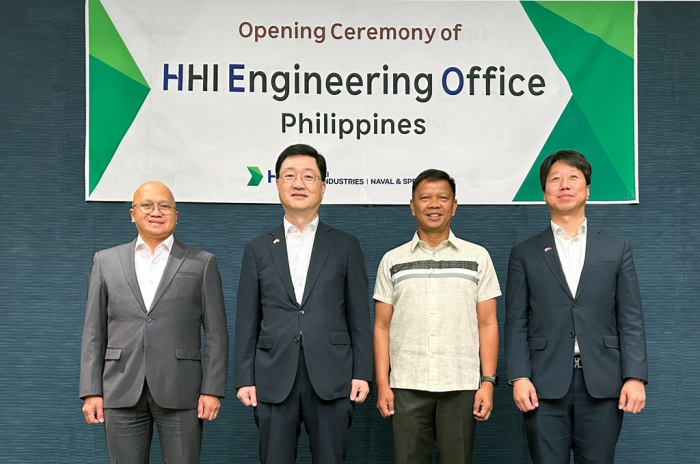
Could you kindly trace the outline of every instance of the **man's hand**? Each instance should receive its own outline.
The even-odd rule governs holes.
[[[198,418],[209,421],[216,419],[220,408],[220,399],[218,396],[203,394],[201,394],[198,401]]]
[[[238,399],[246,406],[250,406],[257,407],[256,386],[245,386],[239,388],[237,394]]]
[[[96,424],[104,422],[103,407],[103,398],[100,396],[87,396],[84,400],[84,404],[82,408],[87,424]]]
[[[366,398],[369,392],[369,385],[367,381],[357,379],[353,379],[351,385],[350,400],[358,403],[362,403]]]
[[[519,379],[514,381],[513,386],[513,395],[516,406],[523,412],[531,411],[538,407],[539,404],[535,388],[529,379]]]
[[[623,385],[620,396],[619,403],[619,409],[634,414],[639,413],[645,406],[646,396],[644,383],[637,379],[627,379]]]
[[[488,420],[493,409],[493,399],[494,385],[489,382],[482,382],[482,385],[476,393],[474,402],[473,411],[474,418],[478,421],[484,421]]]
[[[378,386],[378,391],[377,408],[380,412],[383,418],[391,417],[394,413],[394,394],[389,385]]]

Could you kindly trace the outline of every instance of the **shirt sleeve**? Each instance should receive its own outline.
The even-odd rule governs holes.
[[[496,273],[492,261],[488,252],[484,249],[479,260],[479,282],[477,290],[477,302],[483,301],[500,296],[502,295]]]
[[[393,297],[393,284],[390,273],[390,261],[387,254],[385,254],[380,263],[378,268],[374,292],[373,299],[381,302],[393,305],[394,304]]]

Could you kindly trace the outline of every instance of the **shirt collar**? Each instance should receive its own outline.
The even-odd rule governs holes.
[[[445,243],[450,243],[455,249],[459,250],[459,245],[456,237],[450,229],[448,238],[435,248],[437,249]],[[420,240],[417,231],[414,234],[412,241],[411,239],[410,250],[413,252],[418,245],[421,241],[424,245],[429,247],[426,242]]]
[[[552,230],[555,237],[557,236],[568,237],[568,236],[564,228],[560,226],[552,221],[550,221]],[[582,236],[580,237],[585,237],[587,229],[587,218],[584,218],[584,222],[581,225],[578,230],[577,237]]]
[[[174,235],[170,235],[169,237],[164,240],[164,241],[157,245],[155,251],[165,249],[168,253],[171,251],[174,240]],[[143,240],[140,235],[137,236],[136,245],[135,249],[137,253],[142,249],[146,251],[150,255],[151,253],[150,248]]]
[[[285,234],[285,238],[289,237],[288,236],[289,232],[297,232],[302,233],[297,226],[293,224],[287,220],[286,215],[283,219],[283,222]],[[304,229],[304,231],[308,230],[313,233],[317,228],[320,221],[318,214]]]

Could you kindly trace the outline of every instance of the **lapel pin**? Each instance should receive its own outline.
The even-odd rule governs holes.
[[[276,237],[273,241],[273,244],[276,244],[280,242],[281,241],[277,238]]]
[[[547,252],[552,250],[552,247],[548,247],[544,248],[544,251]]]

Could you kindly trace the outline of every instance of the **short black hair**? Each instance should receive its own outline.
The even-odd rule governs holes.
[[[426,181],[431,182],[443,180],[447,181],[450,186],[452,190],[453,195],[453,199],[456,198],[456,185],[454,179],[450,176],[445,171],[434,169],[427,169],[420,173],[414,180],[412,186],[412,198],[415,197],[415,194],[417,187],[421,182]]]
[[[327,167],[325,158],[317,150],[310,146],[305,144],[294,144],[286,148],[279,156],[276,162],[275,168],[276,176],[279,179],[281,167],[285,159],[291,156],[308,156],[314,158],[320,173],[321,181],[325,183]]]
[[[560,150],[546,157],[541,164],[539,176],[542,190],[544,193],[546,186],[546,181],[553,164],[560,161],[579,170],[583,173],[587,187],[591,184],[592,169],[591,165],[584,155],[577,151],[573,150]]]

